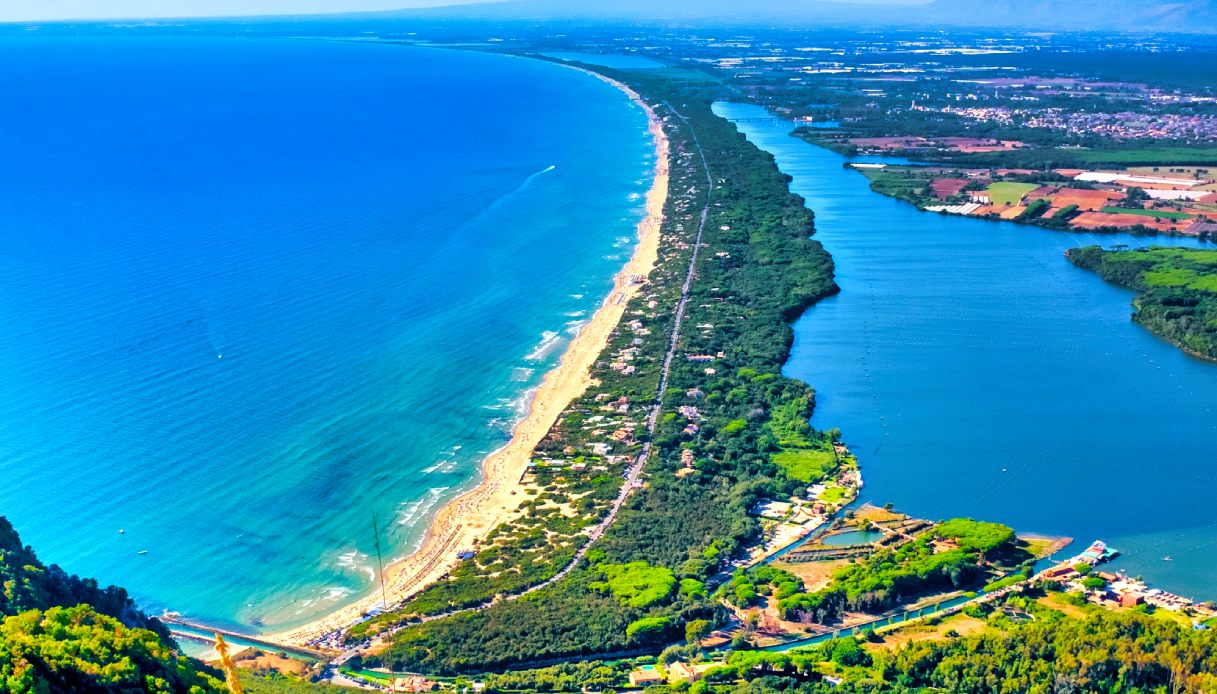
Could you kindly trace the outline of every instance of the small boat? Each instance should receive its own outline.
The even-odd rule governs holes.
[[[1173,558],[1170,556],[1165,556],[1164,558],[1163,556],[1163,561],[1167,561],[1168,562],[1173,561]]]
[[[118,534],[123,535],[121,534],[125,534],[125,529],[120,528],[118,531]]]
[[[217,359],[222,359],[223,357],[223,355],[221,354],[217,354]]]
[[[148,550],[144,549],[146,550],[141,550],[137,553],[140,555],[146,555],[148,554]]]

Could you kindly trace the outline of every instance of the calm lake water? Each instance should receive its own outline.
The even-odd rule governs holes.
[[[819,395],[813,425],[840,428],[864,465],[865,499],[931,519],[968,516],[1004,522],[1022,531],[1070,536],[1081,544],[1102,538],[1124,553],[1115,565],[1162,588],[1200,598],[1217,599],[1217,365],[1192,358],[1130,321],[1132,293],[1106,284],[1093,274],[1073,267],[1062,253],[1081,244],[1198,245],[1194,240],[1066,233],[1025,226],[935,215],[871,192],[863,175],[842,168],[845,158],[789,136],[789,123],[740,123],[750,140],[772,153],[816,215],[817,237],[835,258],[841,294],[815,305],[796,325],[796,343],[785,373],[814,385]],[[720,103],[715,110],[728,118],[768,116],[760,107]]]
[[[589,312],[597,307],[632,247],[654,161],[643,111],[601,80],[550,63],[469,52],[325,41],[114,36],[92,37],[9,35],[0,43],[0,228],[5,236],[0,262],[0,510],[47,562],[127,588],[149,609],[171,608],[202,619],[270,629],[306,620],[371,587],[374,513],[388,559],[416,544],[438,504],[475,480],[483,455],[503,444],[533,389]]]

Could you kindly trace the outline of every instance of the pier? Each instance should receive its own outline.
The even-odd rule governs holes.
[[[240,644],[249,644],[273,651],[319,660],[328,660],[332,654],[318,649],[290,645],[273,641],[257,636],[188,620],[176,615],[163,615],[158,618],[169,627],[172,634],[188,639],[215,641],[212,635],[217,634],[233,639]]]

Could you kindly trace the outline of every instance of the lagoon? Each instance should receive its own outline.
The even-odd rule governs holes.
[[[817,237],[835,258],[841,294],[818,303],[797,322],[795,348],[784,372],[816,387],[818,405],[812,423],[819,428],[839,427],[862,463],[866,485],[862,498],[930,519],[970,516],[1007,523],[1022,531],[1073,537],[1076,550],[1099,537],[1124,553],[1114,566],[1166,590],[1201,599],[1217,599],[1217,365],[1191,357],[1130,321],[1132,294],[1068,263],[1062,253],[1081,244],[1196,245],[1196,240],[1068,233],[1027,226],[937,215],[871,192],[863,175],[842,168],[846,158],[789,136],[793,125],[777,122],[739,123],[748,138],[772,154],[816,215]],[[748,105],[718,104],[715,111],[729,118],[768,117],[767,111]]]

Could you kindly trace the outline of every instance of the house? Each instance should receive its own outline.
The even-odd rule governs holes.
[[[1074,569],[1071,565],[1066,563],[1057,566],[1044,572],[1045,577],[1052,579],[1061,578],[1068,576],[1074,573]]]
[[[1144,604],[1145,600],[1141,594],[1137,593],[1124,593],[1119,596],[1119,602],[1121,607],[1130,608],[1135,607],[1139,605]]]
[[[712,663],[687,664],[679,662],[674,662],[668,666],[668,680],[669,684],[691,683],[702,678],[705,672],[716,665]]]
[[[657,684],[662,684],[664,681],[664,675],[653,665],[645,665],[633,671],[629,675],[630,686],[639,687]]]

